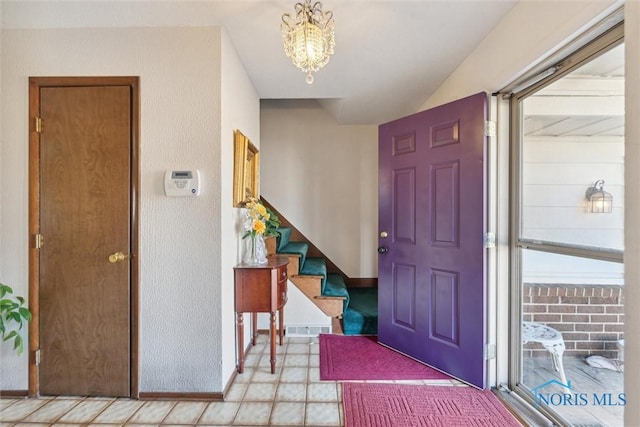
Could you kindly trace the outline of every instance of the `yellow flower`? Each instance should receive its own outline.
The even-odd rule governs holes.
[[[265,232],[266,228],[265,223],[262,221],[258,220],[254,220],[253,225],[253,230],[258,234],[262,234]]]

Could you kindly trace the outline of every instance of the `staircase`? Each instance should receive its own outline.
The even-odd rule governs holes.
[[[291,242],[292,228],[280,226],[275,244],[267,246],[268,254],[277,254],[289,257],[288,272],[289,279],[317,306],[328,316],[332,318],[332,322],[334,333],[342,332],[347,335],[377,334],[377,288],[348,288],[342,274],[328,272],[325,258],[307,256],[309,249],[309,244],[304,242]]]

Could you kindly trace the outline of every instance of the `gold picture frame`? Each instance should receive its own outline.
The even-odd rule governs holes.
[[[243,133],[236,129],[234,132],[234,167],[233,190],[233,207],[244,207],[250,198],[259,198],[259,151]]]

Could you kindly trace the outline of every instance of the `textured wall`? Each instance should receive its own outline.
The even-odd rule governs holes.
[[[220,262],[219,279],[212,283],[221,287],[222,291],[219,305],[221,310],[221,345],[219,349],[223,376],[222,388],[234,372],[236,364],[235,355],[235,327],[233,275],[233,267],[241,260],[244,241],[240,238],[242,234],[240,227],[245,209],[233,208],[232,203],[234,156],[233,129],[240,129],[256,147],[260,148],[260,103],[257,94],[242,65],[226,32],[222,30],[221,81],[221,159],[220,170],[222,177],[220,184],[220,198],[215,201],[215,210],[220,216],[220,230],[216,234],[221,245],[220,260],[212,259],[213,264]],[[249,322],[245,322],[246,345],[249,341]]]
[[[133,29],[2,30],[2,118],[11,125],[2,129],[2,237],[0,257],[3,267],[2,280],[12,283],[21,294],[27,292],[27,134],[28,76],[138,75],[141,83],[140,218],[140,391],[219,392],[228,378],[223,378],[222,365],[223,353],[233,355],[233,346],[222,345],[222,309],[229,301],[228,289],[233,284],[222,280],[222,216],[233,216],[232,208],[220,208],[222,188],[230,184],[232,178],[221,163],[229,161],[229,153],[221,153],[221,32],[219,28],[141,28]],[[199,168],[203,182],[201,197],[185,199],[164,197],[162,181],[164,171],[172,168]],[[27,357],[15,358],[3,346],[0,389],[26,389]],[[258,101],[254,97],[250,122],[257,135]],[[236,245],[232,235],[225,244],[225,250]]]

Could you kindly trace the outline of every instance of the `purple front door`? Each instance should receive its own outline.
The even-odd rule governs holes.
[[[379,129],[379,301],[378,339],[382,343],[477,387],[485,388],[485,297],[483,236],[484,232],[484,129],[487,95],[480,93],[460,100],[381,125]]]

